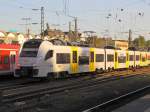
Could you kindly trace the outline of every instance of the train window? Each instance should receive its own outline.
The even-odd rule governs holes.
[[[142,54],[140,54],[140,60],[142,60]]]
[[[150,60],[150,55],[148,55],[148,60]]]
[[[70,63],[70,54],[68,53],[57,53],[56,56],[56,63],[59,64],[66,64]]]
[[[118,63],[125,63],[126,61],[126,56],[118,56]]]
[[[129,57],[130,61],[134,61],[134,55],[130,55]]]
[[[126,61],[129,61],[129,54],[127,52],[126,57]]]
[[[53,57],[53,50],[49,50],[46,55],[45,57],[45,61],[46,60],[50,58]]]
[[[4,56],[4,64],[8,64],[9,62],[9,56]]]
[[[15,55],[11,55],[11,63],[14,64],[15,64]]]
[[[104,54],[96,54],[96,62],[104,62]]]
[[[90,62],[94,62],[94,52],[90,52]]]
[[[142,57],[142,61],[145,62],[146,60],[146,58],[144,57]]]
[[[20,57],[36,57],[38,52],[39,51],[22,51],[20,55]]]
[[[107,54],[107,61],[109,62],[113,62],[114,60],[114,55],[110,54]]]
[[[118,58],[117,52],[115,52],[115,62],[117,62],[117,56]]]
[[[38,39],[34,39],[36,40],[30,40],[24,43],[23,48],[39,48],[39,47],[42,42],[42,40]]]
[[[139,61],[140,60],[140,56],[138,55],[136,55],[136,61]]]
[[[79,56],[79,65],[88,65],[89,63],[89,56]]]
[[[73,58],[72,56],[73,63],[77,63],[77,51],[73,51]]]

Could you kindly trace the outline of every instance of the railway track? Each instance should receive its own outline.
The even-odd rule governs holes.
[[[62,92],[67,91],[73,90],[75,89],[87,87],[94,86],[104,83],[109,82],[107,81],[119,80],[124,78],[128,78],[133,77],[138,75],[131,75],[127,76],[115,76],[99,79],[89,80],[85,82],[82,81],[76,82],[69,84],[56,87],[49,87],[39,88],[34,90],[24,89],[25,90],[19,93],[17,93],[9,91],[8,95],[7,93],[3,94],[3,101],[4,103],[8,103],[22,101],[28,100],[32,98],[39,98],[44,95],[47,94],[53,94]],[[17,91],[19,91],[18,89]]]
[[[36,85],[43,83],[47,83],[47,81],[42,82],[38,79],[39,80],[35,79],[37,80],[33,79],[13,79],[15,80],[10,80],[3,82],[0,83],[0,91],[14,89],[21,88],[34,85],[38,84]],[[125,75],[134,74],[136,73],[134,71],[130,70],[127,70],[123,71],[118,71],[120,72],[116,71],[108,72],[107,74],[107,72],[102,74],[98,74],[98,75],[91,78],[90,76],[76,77],[72,77],[69,79],[77,81],[79,80],[83,81],[87,80],[91,80],[95,78],[102,78],[114,76],[120,76],[121,74],[121,76]],[[149,70],[149,68],[147,68],[145,69],[137,70],[138,73],[135,74],[141,74],[142,73],[147,72],[147,69]],[[51,81],[55,81],[53,80],[48,80]],[[67,80],[67,81],[69,80],[65,79],[63,80]]]
[[[146,91],[149,90],[150,90],[150,85],[146,86],[142,88],[136,90],[128,93],[115,98],[102,103],[93,107],[87,109],[81,112],[104,112],[102,111],[106,112],[106,111],[106,107],[107,109],[112,107],[113,106],[117,105],[121,103],[125,100],[136,96],[137,95],[141,94],[141,93]],[[107,111],[111,111],[109,110],[107,110]]]
[[[47,95],[51,95],[68,91],[85,88],[98,86],[99,85],[103,83],[105,83],[109,81],[112,81],[120,79],[128,78],[136,76],[140,74],[145,73],[149,71],[149,69],[142,69],[141,71],[140,69],[138,73],[132,72],[135,74],[131,75],[127,75],[128,73],[124,71],[120,71],[124,74],[121,75],[117,74],[119,72],[112,72],[113,76],[112,74],[110,78],[110,76],[108,73],[106,78],[106,72],[105,75],[100,77],[98,76],[92,77],[92,78],[88,76],[73,80],[70,81],[70,83],[67,83],[63,85],[53,86],[54,87],[50,86],[47,85],[51,84],[55,82],[50,83],[40,84],[43,87],[39,87],[39,83],[37,86],[38,88],[34,87],[36,88],[29,90],[28,87],[24,87],[27,89],[21,90],[18,88],[10,90],[9,93],[8,93],[4,91],[2,99],[2,103],[5,104],[12,104],[22,102],[31,102],[29,101],[33,99],[37,102],[35,105],[34,103],[29,105],[28,106],[23,106],[23,109],[26,109],[31,108],[37,105],[39,98],[40,100],[43,96]],[[60,80],[60,82],[64,82],[66,80]],[[17,91],[21,91],[18,93],[13,91],[13,90]],[[71,79],[66,79],[67,81]],[[12,112],[14,112],[13,109]],[[26,103],[24,104],[26,105]]]
[[[78,88],[82,88],[83,87],[92,85],[96,84],[113,80],[117,80],[121,78],[129,77],[144,73],[148,71],[150,69],[143,69],[136,73],[131,70],[127,71],[121,71],[121,72],[119,75],[116,71],[108,73],[104,73],[103,75],[92,77],[92,78],[88,76],[73,80],[70,80],[70,82],[66,79],[69,83],[65,84],[63,84],[56,86],[47,86],[51,83],[44,83],[43,86],[40,82],[33,84],[33,82],[27,82],[29,81],[17,85],[3,86],[1,87],[0,85],[0,90],[9,90],[6,92],[4,91],[3,95],[4,99],[3,101],[6,102],[12,102],[19,101],[41,96],[45,94],[51,94],[64,91],[66,90],[70,90]],[[31,89],[28,87],[33,87],[35,84],[35,88]],[[130,72],[130,74],[134,73],[134,75],[128,75]],[[42,85],[42,86],[43,87],[39,87],[39,85]],[[86,80],[86,85],[85,83]],[[16,91],[18,92],[15,92]]]

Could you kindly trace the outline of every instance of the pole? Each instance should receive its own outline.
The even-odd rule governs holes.
[[[132,32],[130,28],[129,31],[129,40],[128,38],[129,43],[129,47],[131,47],[132,36]]]
[[[77,17],[75,17],[75,40],[77,40],[78,36],[78,26],[77,21]]]
[[[23,18],[21,19],[25,21],[25,22],[24,26],[25,24],[26,34],[28,34],[28,25],[30,24],[27,22],[31,20],[31,18]]]
[[[44,7],[41,7],[41,37],[43,40],[44,36]]]
[[[69,22],[69,40],[72,41],[71,34],[71,22]]]

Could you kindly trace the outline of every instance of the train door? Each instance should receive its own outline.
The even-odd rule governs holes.
[[[6,72],[10,71],[10,64],[9,55],[10,51],[6,50],[3,50],[2,53],[1,57],[2,55],[1,59],[2,57],[2,70],[4,71],[8,71]]]
[[[115,67],[113,68],[117,69],[118,67],[118,54],[116,50],[115,52],[115,57],[114,61],[115,63]]]
[[[0,70],[1,72],[3,68],[2,63],[2,52],[0,50]]]
[[[90,48],[90,54],[89,67],[89,71],[91,72],[95,71],[95,63],[94,65],[95,59],[94,48]]]
[[[126,51],[126,68],[129,68],[129,53],[130,52]]]
[[[10,51],[10,70],[13,71],[15,70],[16,58],[16,52],[14,51]]]
[[[72,74],[77,73],[78,73],[78,51],[77,47],[72,47],[72,56],[71,60],[72,58],[71,63],[71,73],[74,73]]]

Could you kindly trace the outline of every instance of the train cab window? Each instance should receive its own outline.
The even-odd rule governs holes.
[[[130,55],[129,57],[130,61],[134,61],[134,55]]]
[[[113,62],[114,60],[114,55],[110,54],[107,54],[107,61],[109,62]]]
[[[4,64],[8,64],[9,62],[9,57],[8,56],[4,56]]]
[[[42,40],[40,39],[32,39],[24,43],[23,48],[39,48],[42,42]]]
[[[77,51],[73,51],[73,56],[72,57],[73,63],[77,63]]]
[[[104,54],[96,54],[96,62],[104,62]]]
[[[138,55],[136,55],[136,61],[139,61],[140,60],[140,56]]]
[[[22,51],[20,55],[20,57],[37,57],[38,51]]]
[[[94,52],[90,52],[90,62],[94,62]]]
[[[46,55],[45,57],[45,61],[46,60],[50,58],[53,57],[53,50],[49,50]]]
[[[89,56],[79,56],[79,65],[88,65],[89,63]]]

